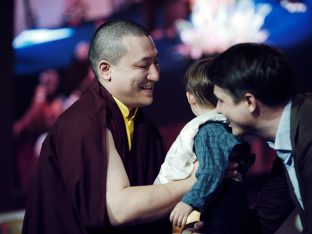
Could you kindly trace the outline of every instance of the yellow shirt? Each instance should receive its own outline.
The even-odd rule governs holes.
[[[126,128],[127,135],[128,141],[129,150],[131,150],[132,140],[134,129],[134,118],[137,112],[138,108],[135,109],[130,113],[129,109],[119,100],[117,98],[113,97],[117,104],[119,108],[122,113],[124,120]]]

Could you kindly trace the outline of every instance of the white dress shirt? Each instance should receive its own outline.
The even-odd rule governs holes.
[[[281,159],[282,159],[286,168],[293,187],[296,196],[300,205],[301,205],[302,209],[304,209],[299,188],[298,180],[297,177],[294,165],[294,161],[292,153],[292,149],[290,131],[290,123],[291,105],[291,101],[289,101],[285,107],[279,124],[275,140],[274,142],[268,142],[269,146],[275,150],[277,151],[277,156]]]

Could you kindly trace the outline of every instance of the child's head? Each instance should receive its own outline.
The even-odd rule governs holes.
[[[212,60],[213,59],[201,59],[196,61],[190,66],[186,72],[184,79],[185,88],[187,93],[188,100],[192,108],[192,100],[189,99],[194,99],[197,105],[204,107],[216,107],[217,100],[213,92],[213,85],[208,78],[207,71]]]

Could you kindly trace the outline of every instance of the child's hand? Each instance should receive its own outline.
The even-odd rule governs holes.
[[[175,226],[182,227],[186,224],[187,218],[189,215],[193,210],[193,208],[189,205],[183,202],[179,202],[174,208],[171,213],[170,216],[170,220]]]

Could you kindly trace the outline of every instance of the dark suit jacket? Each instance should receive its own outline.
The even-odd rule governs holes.
[[[312,126],[311,122],[312,112],[312,95],[298,95],[292,100],[291,119],[291,138],[295,167],[304,208],[303,211],[296,198],[292,185],[282,161],[277,157],[274,162],[271,173],[270,178],[265,187],[260,193],[256,203],[255,210],[252,211],[250,217],[250,222],[249,233],[263,233],[267,234],[275,232],[287,218],[293,210],[295,206],[298,208],[301,220],[304,228],[303,233],[312,233]]]

